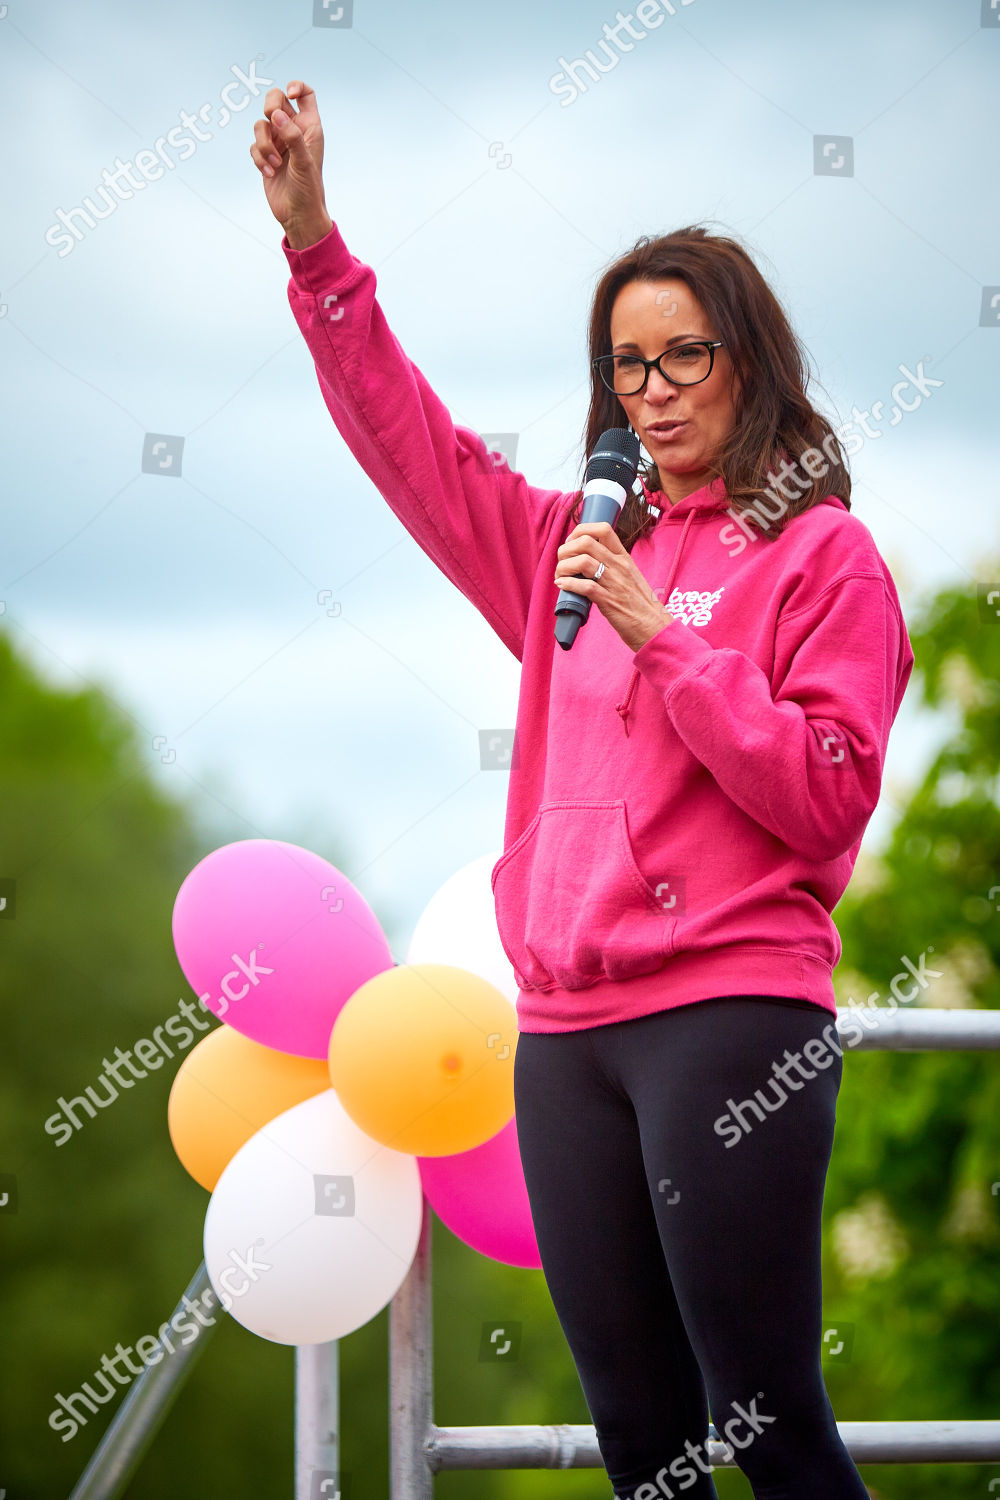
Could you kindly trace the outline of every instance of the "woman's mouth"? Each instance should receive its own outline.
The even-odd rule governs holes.
[[[669,442],[675,440],[684,434],[688,425],[686,421],[677,421],[649,426],[646,430],[648,435],[657,442]]]

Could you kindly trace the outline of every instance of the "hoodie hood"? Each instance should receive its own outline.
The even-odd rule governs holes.
[[[679,500],[671,504],[662,491],[651,491],[644,477],[640,474],[639,478],[646,503],[661,511],[662,518],[669,519],[687,515],[691,511],[710,514],[725,509],[728,503],[724,481],[718,477]],[[843,500],[834,493],[823,497],[819,503],[832,505],[847,510]]]
[[[720,477],[715,479],[672,504],[662,491],[651,491],[644,477],[640,475],[640,482],[645,500],[667,518],[685,515],[689,512],[699,510],[713,512],[723,508],[726,502],[726,493],[724,483]]]

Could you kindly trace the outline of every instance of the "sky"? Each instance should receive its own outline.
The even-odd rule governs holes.
[[[586,325],[598,274],[639,236],[698,222],[743,240],[786,307],[816,370],[813,400],[838,422],[885,402],[905,367],[940,382],[891,429],[887,421],[852,460],[853,504],[892,570],[907,619],[941,586],[975,587],[1000,575],[995,426],[1000,319],[1000,216],[993,158],[1000,120],[1000,0],[802,6],[781,0],[678,0],[617,11],[605,0],[475,7],[453,3],[178,4],[165,16],[122,4],[10,3],[2,9],[7,199],[0,258],[5,493],[0,626],[51,682],[99,685],[135,721],[156,780],[229,838],[285,838],[336,857],[381,917],[400,962],[421,910],[453,871],[502,845],[507,773],[480,767],[479,730],[514,725],[519,666],[473,608],[419,551],[345,447],[322,401],[311,357],[287,304],[288,265],[249,150],[268,86],[302,78],[315,89],[324,126],[326,203],[353,253],[377,270],[379,301],[396,336],[458,422],[484,433],[517,433],[516,467],[538,486],[577,486],[587,397]],[[182,111],[202,116],[205,140],[72,241],[59,224],[112,171],[180,124]],[[881,846],[944,728],[916,706],[913,686],[896,722],[865,852]],[[650,25],[617,35],[610,70],[574,89],[560,75],[626,16]],[[143,451],[167,440],[168,469],[144,472]]]

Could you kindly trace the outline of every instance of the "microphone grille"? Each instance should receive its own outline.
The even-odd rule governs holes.
[[[589,458],[585,472],[585,483],[598,479],[610,479],[620,484],[627,490],[631,490],[637,474],[640,451],[639,441],[635,433],[627,428],[608,429],[602,434]]]

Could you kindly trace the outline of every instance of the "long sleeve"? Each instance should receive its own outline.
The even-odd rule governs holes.
[[[572,496],[557,489],[536,488],[499,458],[491,458],[479,433],[455,423],[417,366],[406,356],[375,299],[376,272],[351,254],[335,224],[325,237],[300,251],[292,248],[284,235],[281,243],[292,273],[288,288],[290,306],[314,359],[321,391],[334,422],[355,457],[416,543],[483,615],[515,657],[522,659],[529,601],[538,561],[551,527],[563,516]]]
[[[859,840],[878,801],[888,736],[913,665],[913,654],[897,608],[882,576],[858,571],[832,579],[807,604],[777,618],[772,679],[741,650],[715,646],[675,619],[634,653],[634,664],[662,695],[670,721],[693,755],[710,771],[720,788],[745,812],[798,853],[817,862],[838,858]]]

